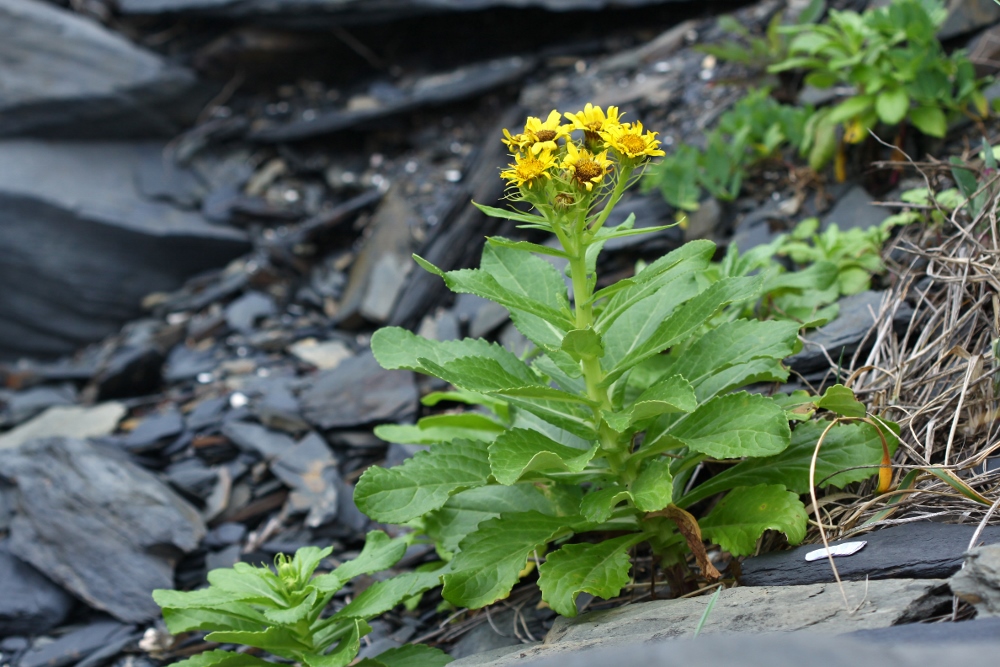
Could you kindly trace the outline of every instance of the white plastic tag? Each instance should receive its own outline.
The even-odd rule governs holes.
[[[857,541],[855,542],[847,542],[829,547],[829,554],[835,557],[850,556],[861,550],[867,543],[866,541]],[[810,562],[826,558],[828,554],[826,547],[808,552],[805,556],[805,561]]]

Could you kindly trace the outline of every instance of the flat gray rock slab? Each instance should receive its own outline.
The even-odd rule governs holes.
[[[847,611],[838,586],[825,584],[762,588],[740,587],[722,591],[701,630],[701,635],[756,635],[773,632],[789,633],[804,630],[825,634],[840,634],[851,631],[886,627],[921,616],[927,608],[951,600],[944,581],[896,579],[883,581],[844,583],[848,599],[857,612]],[[454,661],[452,667],[504,667],[523,664],[529,659],[558,656],[567,659],[582,652],[613,646],[624,646],[692,637],[712,596],[659,601],[630,605],[607,611],[589,613],[575,619],[559,618],[541,645],[507,648]]]
[[[972,549],[966,556],[964,567],[952,577],[949,583],[954,593],[964,600],[974,605],[977,611],[977,618],[992,618],[1000,621],[1000,544],[993,544]]]
[[[0,436],[0,450],[13,448],[33,439],[47,437],[63,437],[86,438],[106,435],[112,432],[128,410],[121,402],[107,402],[92,406],[55,406],[49,408],[39,415]]]
[[[148,621],[160,617],[160,611],[150,594],[155,588],[174,588],[174,565],[181,554],[196,549],[206,530],[198,511],[150,473],[131,462],[120,450],[66,438],[32,440],[16,449],[0,451],[0,486],[14,510],[7,544],[11,554],[28,563],[90,605],[126,622]]]
[[[0,0],[0,92],[0,136],[31,134],[70,137],[105,137],[166,136],[177,132],[189,114],[180,111],[187,98],[193,103],[191,91],[196,79],[190,71],[170,64],[157,54],[137,46],[118,34],[79,14],[36,0]]]
[[[866,541],[867,545],[854,555],[836,558],[836,564],[841,578],[848,580],[881,579],[898,577],[921,578],[946,578],[957,572],[977,526],[923,522],[898,525],[842,540],[832,541],[831,545],[847,542]],[[740,581],[747,586],[798,585],[834,581],[828,558],[807,562],[804,554],[823,547],[815,544],[747,559],[742,563]],[[1000,526],[986,526],[979,541],[988,544],[1000,542]]]

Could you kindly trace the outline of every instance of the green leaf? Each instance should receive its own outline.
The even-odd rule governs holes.
[[[596,441],[589,450],[580,450],[560,444],[536,431],[518,428],[509,430],[497,437],[495,441],[489,445],[489,460],[493,475],[500,484],[511,485],[518,481],[525,473],[533,471],[581,472],[593,457],[599,445]]]
[[[606,599],[615,597],[629,581],[630,560],[628,549],[644,539],[642,533],[615,538],[598,543],[567,544],[546,556],[546,562],[539,566],[539,586],[542,592],[542,598],[559,614],[566,617],[577,616],[576,598],[582,591]]]
[[[631,486],[631,492],[636,508],[644,512],[654,512],[665,508],[672,501],[672,475],[670,469],[670,459],[664,458],[653,458],[644,462],[642,468]]]
[[[646,419],[668,413],[691,412],[698,406],[694,390],[686,378],[680,375],[673,375],[659,381],[641,393],[627,409],[616,413],[602,413],[606,422],[619,433],[623,433],[634,424]]]
[[[840,123],[851,120],[868,112],[872,107],[874,103],[874,97],[871,95],[860,95],[849,98],[832,109],[827,116],[828,121],[836,123]]]
[[[463,538],[474,531],[479,524],[486,520],[494,518],[505,512],[525,512],[534,510],[547,515],[556,515],[560,514],[554,502],[532,483],[523,483],[510,486],[494,485],[471,488],[453,495],[441,508],[424,516],[425,532],[446,552],[455,552]]]
[[[512,210],[503,209],[479,204],[473,201],[472,204],[487,216],[534,224],[545,224],[547,227],[547,221],[544,217],[511,209]]]
[[[801,494],[809,492],[809,466],[816,444],[829,422],[818,420],[799,424],[792,433],[789,447],[776,456],[749,459],[721,472],[695,488],[677,503],[680,507],[687,507],[703,499],[732,488],[760,484],[779,484],[791,491]],[[875,474],[882,457],[881,441],[874,427],[867,423],[841,424],[831,427],[819,452],[815,479],[822,488],[829,486],[842,487],[850,483],[864,480]],[[893,433],[885,434],[892,453],[899,442]],[[845,470],[856,466],[873,466],[852,470]]]
[[[552,396],[557,390],[547,390],[548,388],[541,387],[528,390],[507,390],[500,392],[511,405],[526,411],[552,425],[588,442],[595,440],[597,436],[595,428],[593,410],[579,398],[563,392],[557,397]]]
[[[345,667],[356,657],[360,647],[360,638],[372,630],[365,621],[358,619],[349,620],[350,630],[346,635],[341,637],[337,646],[332,652],[322,655],[311,653],[307,653],[302,656],[302,662],[308,667]]]
[[[547,516],[534,511],[504,515],[484,522],[460,544],[460,550],[451,561],[452,572],[444,575],[442,596],[454,605],[474,608],[485,606],[508,596],[511,589],[517,582],[528,557],[537,549],[542,549],[552,540],[572,532],[573,518]]]
[[[737,487],[724,497],[700,523],[704,535],[734,556],[746,556],[755,552],[757,540],[765,530],[772,529],[785,533],[790,544],[798,544],[806,535],[807,515],[804,507],[797,494],[786,490],[782,485],[758,485],[750,487]]]
[[[580,514],[588,521],[595,524],[604,523],[609,519],[617,505],[624,500],[632,500],[632,494],[627,490],[615,486],[591,492],[584,496],[580,506]]]
[[[401,465],[388,469],[374,466],[365,471],[356,485],[354,500],[360,510],[377,521],[388,523],[401,523],[417,517],[442,506],[450,495],[462,489],[485,484],[491,472],[486,447],[481,443],[458,440],[450,443],[443,443],[426,452],[419,452]]]
[[[592,329],[575,329],[568,332],[563,339],[560,348],[577,360],[598,358],[604,355],[604,351],[603,342],[600,335]]]
[[[568,259],[569,255],[564,251],[552,247],[524,241],[514,241],[501,237],[487,237],[487,241],[490,245],[512,249],[516,250],[532,252]]]
[[[160,607],[177,609],[198,608],[210,608],[243,599],[241,593],[233,593],[214,587],[190,591],[179,591],[167,589],[157,589],[152,592],[153,599]]]
[[[484,247],[480,266],[481,270],[487,273],[512,294],[525,299],[539,302],[554,309],[569,311],[566,283],[555,267],[549,262],[530,253],[515,249],[503,244],[489,243]]]
[[[279,655],[283,652],[292,651],[308,651],[312,648],[295,637],[291,629],[282,627],[272,627],[260,631],[214,631],[205,636],[205,640],[210,642],[225,643],[234,643],[263,649]]]
[[[313,606],[317,603],[318,591],[314,588],[301,602],[296,605],[283,609],[269,609],[264,612],[265,617],[273,623],[280,625],[292,625],[308,617],[313,610]]]
[[[276,575],[266,568],[257,568],[245,563],[237,563],[231,568],[226,568],[211,570],[207,575],[207,579],[212,586],[235,596],[240,600],[266,601],[278,606],[284,606],[285,601],[282,595],[278,592],[282,587]]]
[[[238,653],[222,650],[213,650],[201,653],[184,660],[173,663],[174,666],[187,667],[273,667],[274,663],[266,661],[246,653]]]
[[[291,565],[297,574],[298,581],[303,583],[308,581],[321,561],[332,553],[333,547],[320,548],[315,546],[306,546],[297,549],[291,561]]]
[[[386,580],[374,583],[353,599],[350,603],[334,614],[332,618],[340,620],[349,618],[368,619],[389,611],[408,598],[421,593],[439,584],[441,575],[439,571],[424,572],[416,571],[402,574]]]
[[[944,113],[939,107],[922,106],[911,110],[909,117],[913,125],[924,134],[942,139],[947,133],[947,121]]]
[[[853,417],[865,417],[867,413],[865,405],[856,400],[853,391],[840,384],[836,384],[826,390],[821,398],[816,401],[817,408],[825,409],[842,416]]]
[[[471,412],[436,415],[421,418],[416,425],[386,424],[377,426],[374,431],[375,435],[384,441],[405,444],[433,444],[460,439],[488,442],[504,430],[504,426],[484,415]]]
[[[167,606],[163,607],[163,617],[169,631],[173,634],[178,634],[195,630],[259,630],[267,622],[260,613],[244,603],[229,603],[215,608],[172,608]],[[260,618],[255,620],[249,620],[255,616]]]
[[[739,392],[715,397],[708,401],[669,430],[664,438],[666,446],[672,440],[695,451],[720,459],[767,456],[779,453],[790,444],[790,431],[784,410],[771,399],[762,395]],[[655,441],[639,450],[657,451],[662,443]]]
[[[910,99],[906,92],[902,87],[886,90],[879,93],[876,100],[875,108],[880,120],[889,125],[896,125],[905,117],[910,105]]]
[[[372,338],[371,347],[376,358],[383,367],[390,370],[404,369],[429,375],[433,374],[421,364],[421,359],[429,360],[440,366],[459,358],[472,357],[491,359],[495,361],[507,372],[516,376],[530,371],[520,359],[499,345],[489,343],[481,339],[469,339],[445,341],[434,341],[418,336],[407,330],[399,327],[384,327],[375,332]]]
[[[451,656],[436,648],[420,644],[411,644],[381,652],[376,658],[367,658],[357,663],[354,667],[443,667],[454,660]]]
[[[522,363],[520,367],[511,368],[494,359],[483,357],[469,356],[454,359],[442,364],[438,364],[428,359],[420,359],[420,364],[434,375],[456,386],[477,392],[488,393],[507,388],[534,386],[543,386],[528,366]]]
[[[717,282],[675,310],[660,322],[655,321],[640,312],[633,317],[624,316],[618,319],[605,335],[606,354],[604,360],[611,368],[600,385],[608,386],[630,368],[689,336],[700,327],[722,306],[735,301],[742,301],[755,297],[759,292],[762,281],[760,276],[749,278],[726,278]],[[628,311],[630,315],[636,307]]]
[[[364,574],[370,574],[387,569],[396,564],[404,555],[407,547],[406,539],[402,538],[393,539],[380,530],[375,530],[367,533],[365,544],[360,554],[352,560],[344,563],[335,569],[332,574],[343,582],[349,581],[355,577]]]

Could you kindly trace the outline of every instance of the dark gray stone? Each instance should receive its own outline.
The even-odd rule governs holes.
[[[318,373],[300,395],[305,419],[320,429],[343,428],[385,422],[410,421],[415,414],[418,402],[417,392],[412,373],[406,371],[384,370],[369,351],[341,362],[336,368]]]
[[[972,548],[966,555],[962,569],[953,576],[949,582],[953,591],[957,596],[973,605],[977,611],[977,618],[992,617],[1000,621],[1000,543]]]
[[[83,663],[86,658],[109,646],[115,646],[115,653],[125,645],[121,642],[131,641],[136,635],[134,627],[108,620],[95,622],[65,634],[53,641],[27,651],[22,658],[19,667],[61,667],[72,664],[78,665]]]
[[[167,467],[164,472],[167,481],[185,495],[205,501],[214,493],[219,480],[219,473],[205,465],[199,458],[191,457],[176,462]]]
[[[175,289],[190,275],[224,264],[250,248],[242,232],[212,226],[197,215],[144,199],[135,191],[134,170],[142,160],[162,159],[160,144],[92,143],[58,143],[18,140],[0,143],[0,283],[5,287],[0,293],[0,357],[21,355],[54,356],[74,352],[77,348],[116,332],[124,322],[141,314],[141,300],[150,293]]]
[[[33,388],[11,394],[5,401],[6,407],[0,420],[0,425],[9,426],[15,426],[39,414],[49,407],[73,405],[76,398],[76,390],[71,384],[64,384],[56,387],[45,386]]]
[[[255,453],[265,459],[272,459],[280,457],[295,446],[295,441],[290,437],[257,424],[238,421],[230,421],[225,423],[221,433],[243,451]]]
[[[196,78],[188,70],[169,64],[161,56],[141,48],[78,13],[65,11],[50,4],[33,0],[0,0],[0,79],[0,136],[28,135],[96,138],[107,137],[171,136],[193,119],[205,98],[193,93]]]
[[[254,291],[250,291],[238,298],[227,306],[225,312],[226,323],[233,329],[243,334],[248,335],[254,332],[257,321],[266,317],[273,316],[278,311],[274,301],[269,295]]]
[[[143,451],[159,444],[161,440],[179,435],[184,430],[184,421],[180,413],[174,406],[162,413],[148,416],[142,420],[136,428],[124,438],[123,445],[131,451]]]
[[[329,522],[336,518],[338,513],[338,492],[337,483],[340,479],[336,461],[324,439],[316,433],[312,433],[271,462],[270,468],[274,475],[293,490],[289,500],[292,509],[298,511],[309,511],[305,523],[311,529]]]
[[[215,527],[208,533],[203,541],[203,546],[212,549],[217,549],[241,543],[247,533],[246,527],[242,524],[230,522],[224,522]]]
[[[891,214],[890,208],[873,206],[874,199],[860,186],[853,186],[839,199],[830,211],[823,216],[821,230],[826,230],[832,223],[836,223],[840,231],[855,228],[866,229],[877,226]]]
[[[42,634],[62,624],[73,606],[74,600],[59,587],[32,567],[11,555],[6,546],[6,540],[0,540],[0,636]]]
[[[193,349],[184,344],[180,344],[173,347],[168,355],[162,371],[164,381],[171,383],[194,379],[202,373],[211,373],[220,364],[222,353],[217,348],[201,349]]]
[[[837,569],[842,579],[849,581],[906,577],[922,579],[948,578],[958,570],[975,529],[975,525],[963,525],[920,522],[894,526],[831,543],[864,540],[868,543],[862,550],[849,557],[836,558]],[[827,558],[807,563],[804,558],[805,554],[823,546],[815,544],[749,558],[742,563],[740,581],[745,586],[797,585],[835,581]],[[1000,542],[1000,526],[987,526],[980,539],[987,544]]]
[[[219,397],[206,399],[200,402],[191,412],[186,415],[186,423],[189,428],[196,431],[219,424],[222,420],[224,414],[229,404],[228,397]]]
[[[885,292],[871,290],[839,299],[839,316],[825,325],[804,334],[804,342],[802,350],[786,359],[786,363],[797,372],[804,374],[830,368],[830,359],[835,366],[842,358],[845,368],[849,365],[854,354],[861,346],[869,350],[875,341],[874,333],[868,335],[875,322],[873,315],[878,316]],[[907,301],[901,301],[893,318],[893,325],[899,332],[909,325],[913,313],[912,308]]]
[[[972,620],[954,623],[914,623],[875,629],[861,630],[841,635],[846,639],[882,644],[925,644],[958,643],[971,644],[991,638],[1000,638],[1000,618],[977,618]]]
[[[16,449],[0,453],[0,477],[13,487],[14,515],[11,521],[9,547],[12,554],[27,562],[84,601],[126,622],[143,622],[160,616],[160,610],[151,597],[152,589],[173,587],[173,566],[181,554],[195,549],[206,530],[198,512],[150,473],[131,463],[121,451],[63,437],[30,441]]]
[[[947,18],[937,33],[940,40],[944,40],[990,26],[1000,21],[1000,7],[992,0],[951,0],[947,3],[949,12]]]

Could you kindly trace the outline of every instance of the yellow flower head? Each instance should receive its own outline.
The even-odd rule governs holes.
[[[538,155],[542,150],[556,151],[557,147],[556,141],[560,138],[565,138],[573,130],[572,126],[564,126],[560,124],[561,115],[558,111],[552,110],[544,122],[538,117],[528,117],[523,134],[530,138],[530,149],[532,153]]]
[[[526,146],[530,146],[533,139],[522,133],[511,135],[509,131],[505,128],[503,132],[505,136],[501,141],[508,146],[510,153],[514,154],[519,153],[524,151]]]
[[[571,142],[566,143],[567,155],[560,166],[570,173],[574,182],[588,191],[592,191],[594,185],[599,185],[605,176],[613,167],[612,161],[607,158],[607,150],[595,155],[586,149],[579,149]]]
[[[622,159],[644,159],[649,157],[666,155],[664,151],[659,149],[660,142],[655,139],[657,132],[648,132],[644,134],[641,122],[637,121],[633,123],[626,123],[601,132],[601,135],[610,147],[614,149]]]
[[[583,130],[585,134],[585,140],[591,144],[600,138],[600,133],[621,125],[619,110],[617,106],[608,106],[607,113],[599,107],[595,107],[591,103],[587,103],[583,111],[574,114],[570,113],[564,114],[567,119],[571,121],[573,128]]]
[[[524,186],[531,187],[542,178],[550,179],[551,175],[549,171],[555,164],[555,160],[550,151],[544,150],[535,155],[530,153],[526,155],[515,154],[515,163],[510,164],[508,169],[501,172],[501,177],[509,181],[509,185],[519,187]]]

